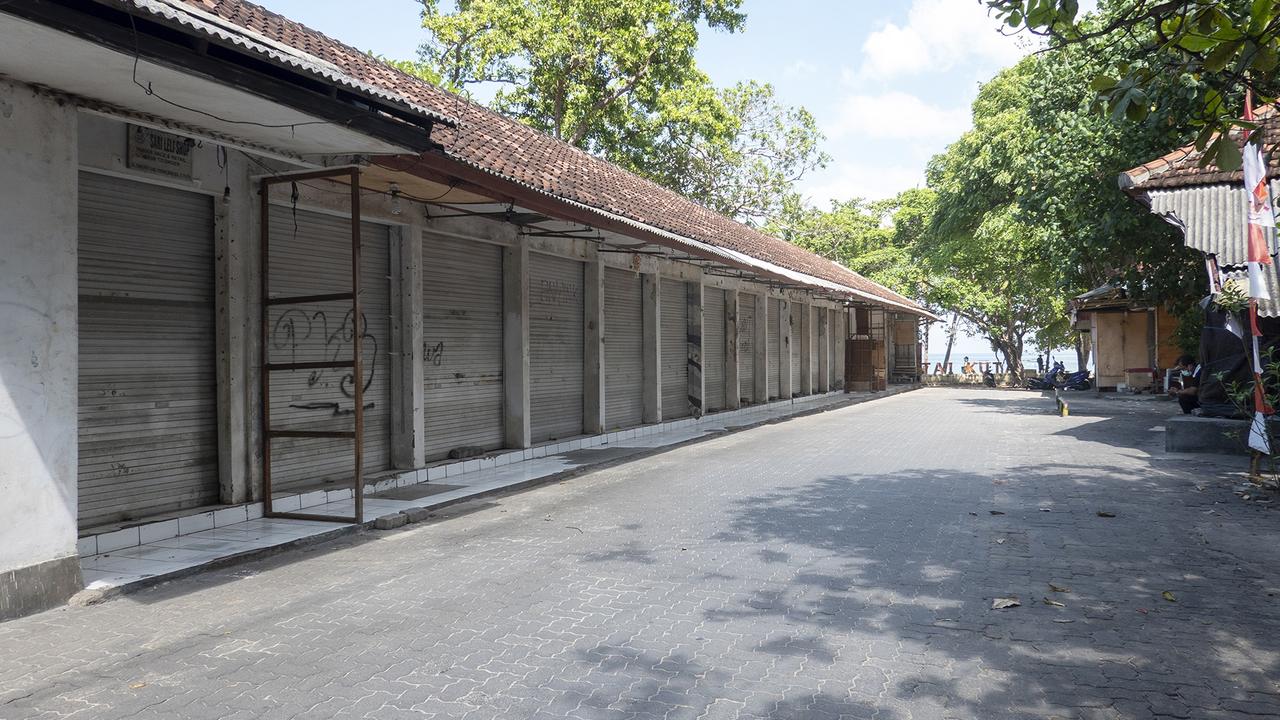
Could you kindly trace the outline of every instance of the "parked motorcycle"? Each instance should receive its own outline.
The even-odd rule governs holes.
[[[1092,388],[1092,383],[1089,370],[1081,370],[1076,372],[1065,375],[1061,380],[1061,388],[1069,390],[1088,390]]]
[[[996,376],[989,366],[982,372],[983,384],[988,387],[996,388]]]
[[[1026,379],[1024,385],[1027,389],[1038,390],[1049,390],[1058,389],[1063,387],[1062,381],[1066,375],[1064,364],[1060,361],[1056,361],[1050,370],[1044,377],[1034,377]]]

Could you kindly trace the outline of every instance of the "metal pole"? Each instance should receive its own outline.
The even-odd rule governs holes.
[[[260,352],[261,420],[263,467],[263,491],[264,515],[269,516],[273,513],[272,496],[271,455],[270,392],[270,357],[268,340],[269,308],[267,301],[269,297],[269,183],[264,179],[259,183],[260,205]]]
[[[364,424],[362,354],[362,322],[360,294],[360,248],[361,242],[360,171],[353,167],[350,171],[351,207],[352,269],[353,361],[354,380],[353,384],[355,433],[354,444],[354,513],[356,524],[363,523],[363,505],[364,485],[362,471]]]

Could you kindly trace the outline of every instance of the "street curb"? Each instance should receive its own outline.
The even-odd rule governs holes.
[[[70,606],[84,607],[205,572],[266,558],[344,537],[363,534],[368,530],[383,532],[403,531],[434,517],[435,511],[475,501],[517,494],[535,488],[621,465],[740,432],[880,400],[921,389],[926,386],[917,384],[878,393],[870,397],[859,397],[818,407],[799,410],[794,414],[764,419],[744,425],[737,425],[660,447],[638,449],[635,454],[582,466],[457,498],[431,503],[366,520],[361,524],[342,525],[318,534],[268,547],[255,548],[190,567],[144,578],[108,588],[82,590],[67,601]]]

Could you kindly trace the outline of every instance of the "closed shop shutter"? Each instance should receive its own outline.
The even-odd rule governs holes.
[[[216,401],[213,206],[208,196],[81,172],[79,190],[78,294],[79,298],[78,461],[79,525],[85,527],[218,502],[218,442]]]
[[[498,449],[504,445],[502,247],[426,233],[423,237],[423,280],[424,410],[425,453],[428,460],[444,458],[455,448]]]
[[[802,324],[801,318],[807,307],[793,302],[790,310],[791,318],[791,341],[790,345],[791,373],[791,386],[793,396],[798,396],[802,394],[801,344],[803,340],[801,333]]]
[[[740,397],[743,404],[750,404],[754,399],[754,391],[755,365],[754,360],[755,332],[755,296],[740,292],[738,304],[738,354]]]
[[[702,331],[703,342],[702,355],[704,378],[706,407],[708,412],[723,410],[727,404],[725,389],[725,292],[717,288],[703,287],[703,320]]]
[[[680,280],[661,279],[661,344],[663,415],[664,420],[687,417],[692,413],[688,399],[688,301],[686,284]]]
[[[382,225],[362,222],[360,255],[361,349],[364,415],[363,472],[370,474],[391,469],[390,436],[390,229]],[[351,219],[275,205],[270,210],[269,288],[273,297],[298,296],[350,291],[351,283]],[[352,371],[346,368],[271,373],[271,426],[278,430],[351,430],[354,407]],[[272,307],[268,340],[271,361],[284,363],[347,360],[353,355],[354,326],[349,300]],[[354,455],[349,440],[288,438],[271,441],[272,490],[297,490],[350,480]]]
[[[536,253],[530,254],[530,379],[531,433],[534,443],[581,435],[584,427],[584,310],[583,299],[584,263],[574,260]]]
[[[606,395],[606,428],[611,429],[634,427],[643,423],[643,334],[642,279],[639,273],[606,267],[604,344]]]
[[[767,303],[768,307],[767,328],[768,390],[769,400],[778,399],[780,390],[780,302],[775,299],[768,299]]]

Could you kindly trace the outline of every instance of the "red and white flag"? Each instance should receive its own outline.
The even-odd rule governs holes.
[[[1249,297],[1260,299],[1270,299],[1264,273],[1273,271],[1266,228],[1275,228],[1276,224],[1267,179],[1265,161],[1258,143],[1246,143],[1243,152],[1244,179],[1249,201],[1248,222],[1248,253]]]
[[[1274,273],[1268,240],[1268,228],[1274,229],[1276,225],[1267,177],[1265,160],[1262,154],[1261,143],[1250,143],[1246,132],[1246,141],[1243,151],[1244,181],[1249,203],[1247,231],[1247,261],[1249,281],[1249,307],[1252,342],[1255,415],[1251,424],[1248,443],[1253,450],[1268,454],[1272,452],[1266,417],[1274,412],[1267,401],[1261,376],[1262,370],[1259,343],[1260,332],[1257,321],[1257,299],[1270,299],[1265,273]],[[1246,97],[1244,119],[1253,122],[1252,97],[1250,92]]]

